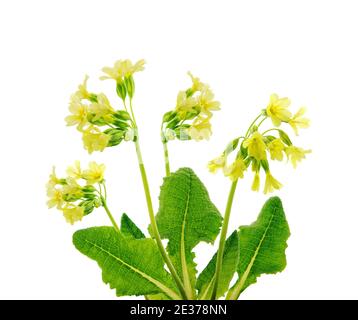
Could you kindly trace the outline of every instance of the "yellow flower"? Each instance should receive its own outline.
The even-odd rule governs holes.
[[[91,185],[93,185],[91,184],[102,182],[104,178],[105,165],[103,164],[97,164],[97,163],[93,161],[89,163],[89,168],[83,172],[83,178],[88,181],[86,182]]]
[[[224,175],[230,177],[230,178],[232,181],[236,181],[237,179],[245,177],[244,176],[244,172],[247,168],[245,163],[242,158],[237,158],[232,164],[228,166],[225,166],[223,170],[224,171]]]
[[[267,172],[266,173],[266,179],[264,189],[264,193],[266,194],[272,192],[276,189],[278,190],[279,189],[282,187],[282,184],[273,177],[269,171]]]
[[[82,178],[82,171],[80,166],[80,162],[77,160],[74,165],[75,166],[70,166],[68,167],[66,173],[67,171],[68,176],[73,178],[78,179]]]
[[[204,139],[209,140],[210,137],[212,133],[211,128],[210,118],[203,118],[199,117],[194,120],[194,121],[192,125],[188,129],[188,133],[193,140],[199,141]]]
[[[292,127],[296,135],[298,135],[298,128],[308,128],[310,123],[309,119],[308,118],[304,118],[302,117],[306,111],[306,109],[302,107],[298,111],[289,121],[290,126]]]
[[[213,92],[209,89],[207,88],[206,90],[201,93],[198,97],[198,103],[201,109],[201,110],[205,115],[209,116],[213,115],[211,111],[215,111],[220,110],[220,102],[216,101],[214,101],[214,96]]]
[[[84,208],[72,204],[67,204],[63,209],[62,208],[63,214],[67,222],[71,224],[74,224],[74,222],[82,220],[82,219],[84,215]]]
[[[225,167],[226,163],[226,157],[224,155],[220,155],[222,156],[216,158],[212,160],[208,163],[208,168],[211,173],[216,173],[218,169],[221,169]]]
[[[111,105],[107,97],[102,93],[101,93],[97,95],[97,102],[90,105],[88,110],[93,116],[94,117],[90,120],[93,121],[98,121],[96,120],[102,119],[110,123],[113,119],[112,115],[113,115],[115,111]]]
[[[50,174],[48,182],[46,186],[49,188],[51,188],[55,186],[60,183],[60,179],[57,176],[55,170],[55,166],[53,166],[51,174]]]
[[[188,74],[190,77],[192,81],[192,87],[190,88],[191,94],[193,94],[198,91],[203,91],[207,89],[208,89],[208,85],[200,81],[201,80],[197,77],[194,77],[191,72],[188,72]]]
[[[63,194],[61,189],[58,189],[53,186],[52,187],[48,186],[47,187],[47,195],[49,198],[49,200],[47,202],[48,207],[51,208],[56,207],[57,209],[61,209],[64,203]]]
[[[281,140],[277,138],[269,143],[268,146],[268,147],[271,157],[272,160],[277,160],[282,161],[283,159],[283,152],[285,148],[285,146]]]
[[[305,154],[311,153],[311,150],[305,150],[301,148],[293,146],[288,146],[285,150],[286,154],[288,158],[291,162],[294,168],[298,167],[297,166],[297,162],[299,162],[303,159],[305,159]]]
[[[290,104],[290,100],[287,98],[279,98],[277,94],[272,94],[268,105],[266,109],[266,114],[270,117],[272,121],[275,126],[279,126],[283,120],[283,122],[287,122],[289,121],[291,117],[291,112],[286,108],[288,108]]]
[[[253,182],[251,187],[252,191],[259,191],[260,185],[260,177],[259,172],[255,172],[255,174]]]
[[[243,146],[248,149],[248,154],[258,160],[265,160],[266,158],[266,146],[263,140],[263,138],[261,134],[257,131],[255,131],[252,135],[243,142]]]
[[[145,62],[143,59],[138,61],[134,65],[131,61],[127,59],[128,60],[120,60],[116,61],[113,67],[104,67],[102,70],[106,75],[100,77],[101,80],[109,79],[113,79],[117,81],[118,82],[122,82],[124,77],[128,77],[132,75],[136,72],[144,70],[144,66]]]
[[[87,82],[89,78],[89,77],[87,74],[84,79],[83,83],[78,86],[78,90],[76,91],[74,95],[78,98],[82,100],[83,99],[90,99],[88,98],[92,95],[88,92],[87,87]]]
[[[181,119],[185,119],[186,114],[194,109],[192,108],[197,105],[197,102],[195,98],[191,97],[187,97],[186,92],[184,91],[180,91],[177,96],[177,102],[175,110],[178,114]]]
[[[91,154],[94,151],[103,151],[107,146],[110,139],[110,136],[106,134],[101,132],[98,128],[94,127],[89,128],[83,132],[83,137],[82,137],[85,149]]]
[[[82,187],[77,183],[76,179],[72,178],[73,177],[69,177],[66,179],[66,183],[63,187],[62,194],[63,192],[63,197],[65,201],[74,201],[80,199],[83,195]]]
[[[87,118],[87,105],[82,104],[80,99],[76,96],[72,94],[71,100],[69,106],[69,110],[72,114],[68,116],[65,118],[66,123],[67,121],[67,126],[70,126],[77,125],[78,130],[82,130],[84,126],[88,123]]]

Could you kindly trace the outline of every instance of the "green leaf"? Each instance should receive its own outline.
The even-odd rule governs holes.
[[[228,289],[231,281],[237,269],[238,262],[239,258],[239,240],[237,231],[234,231],[228,239],[226,240],[223,258],[223,262],[217,294],[218,297],[223,296]],[[199,299],[202,300],[210,299],[212,292],[212,288],[216,266],[217,253],[216,252],[207,266],[202,272],[199,276],[196,284],[199,294]]]
[[[266,202],[257,220],[249,226],[243,226],[239,228],[240,250],[240,255],[238,267],[239,280],[230,290],[226,299],[237,299],[241,293],[250,285],[256,282],[258,277],[263,274],[274,274],[283,271],[286,266],[286,260],[285,251],[287,247],[287,240],[290,235],[290,230],[284,212],[281,201],[278,197],[273,197]]]
[[[142,239],[146,237],[143,233],[128,216],[127,214],[123,213],[122,217],[121,218],[121,223],[120,230],[125,237],[132,239]],[[166,294],[162,293],[157,293],[159,294],[147,295],[145,297],[146,300],[170,300],[170,299]]]
[[[134,240],[128,239],[116,232],[114,228],[110,227],[95,227],[75,232],[73,236],[73,242],[75,246],[79,251],[97,262],[102,269],[102,277],[104,282],[109,284],[112,289],[116,289],[117,296],[130,295],[137,295],[155,294],[163,292],[173,299],[180,299],[180,297],[174,290],[174,284],[169,274],[165,271],[162,258],[153,239],[138,239]]]
[[[121,218],[121,225],[120,230],[124,236],[129,238],[136,239],[141,239],[145,238],[145,235],[143,233],[128,216],[127,214],[123,213],[122,217]]]
[[[207,190],[200,180],[190,168],[183,168],[165,178],[161,188],[159,212],[156,219],[161,237],[169,240],[168,245],[168,252],[177,270],[183,281],[186,291],[190,298],[195,296],[194,292],[196,271],[195,266],[193,249],[199,242],[203,242],[213,243],[219,232],[221,224],[222,218],[218,210],[210,200]]]

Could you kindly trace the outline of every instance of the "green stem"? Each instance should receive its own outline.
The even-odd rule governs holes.
[[[115,230],[119,233],[120,233],[120,230],[118,226],[109,209],[107,205],[106,201],[102,195],[101,197],[102,205],[106,212]]]
[[[259,123],[257,126],[259,128],[263,122],[267,119],[267,116],[265,116]]]
[[[135,128],[137,129],[136,119],[135,118],[132,105],[132,98],[130,98],[130,106],[131,116],[132,116]]]
[[[165,168],[166,176],[169,176],[170,174],[170,169],[169,156],[167,142],[165,142],[163,141],[164,156],[165,164]]]
[[[226,238],[228,229],[231,210],[234,197],[237,185],[238,180],[236,180],[232,183],[231,187],[227,202],[221,233],[220,237],[218,253],[217,252],[216,268],[214,277],[214,281],[212,294],[211,299],[214,300],[216,299],[218,286],[220,279],[220,275],[222,268],[223,257]]]
[[[250,125],[245,135],[245,137],[246,139],[251,129],[255,123],[262,115],[262,113],[260,113],[253,121]]]
[[[268,132],[272,131],[276,131],[280,132],[282,130],[277,128],[276,128],[273,128],[269,129],[263,132],[262,135],[266,134]]]
[[[140,146],[138,140],[138,136],[135,142],[135,144],[138,161],[145,194],[151,225],[154,237],[157,243],[159,250],[173,277],[180,291],[183,298],[187,300],[187,296],[182,282],[177,273],[175,268],[166,251],[161,240],[154,213],[150,192],[149,186],[147,178],[146,172],[141,153]]]

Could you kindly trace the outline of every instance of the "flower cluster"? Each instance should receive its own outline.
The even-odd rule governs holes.
[[[222,169],[225,176],[229,177],[234,181],[244,177],[244,173],[250,166],[254,174],[254,179],[252,185],[252,191],[259,191],[260,185],[260,172],[262,168],[266,176],[264,190],[265,194],[281,188],[281,183],[274,178],[271,173],[269,164],[269,160],[275,160],[282,161],[285,157],[290,161],[295,169],[298,162],[304,159],[306,154],[312,152],[293,145],[287,133],[279,127],[284,123],[289,124],[297,135],[299,128],[307,128],[309,125],[309,120],[303,117],[305,112],[305,108],[300,108],[298,112],[294,115],[289,111],[290,101],[288,98],[279,98],[276,94],[272,94],[267,106],[254,121],[247,131],[246,135],[237,138],[233,140],[219,157],[210,161],[208,165],[209,171],[215,173],[218,169]],[[266,119],[270,119],[275,127],[260,132],[260,128]],[[236,148],[238,151],[236,157],[232,163],[229,163],[228,157]]]
[[[47,203],[49,208],[55,207],[61,211],[62,211],[66,221],[72,224],[77,221],[80,221],[84,216],[89,214],[96,208],[101,206],[103,201],[102,186],[105,191],[104,178],[104,174],[105,168],[104,164],[98,164],[95,162],[90,162],[88,168],[82,171],[79,161],[76,161],[74,166],[69,166],[67,170],[67,178],[58,178],[54,168],[50,175],[49,180],[46,186],[48,199]]]
[[[88,76],[86,76],[83,83],[79,85],[78,89],[71,97],[69,105],[70,115],[65,118],[68,126],[76,126],[78,130],[82,133],[82,138],[85,149],[90,153],[94,151],[103,151],[106,147],[110,147],[118,145],[124,140],[129,141],[135,138],[135,132],[132,117],[126,107],[125,101],[127,94],[132,99],[135,87],[133,76],[135,72],[143,70],[145,61],[141,60],[134,64],[129,60],[121,60],[116,62],[113,68],[105,67],[102,71],[107,74],[100,79],[112,79],[116,80],[116,87],[118,96],[123,100],[124,106],[124,110],[115,110],[111,105],[107,96],[103,93],[96,94],[88,91],[87,86]]]
[[[205,139],[209,139],[212,133],[210,120],[213,114],[212,111],[220,110],[220,103],[214,100],[214,94],[208,85],[201,82],[199,78],[195,77],[189,72],[188,74],[192,81],[192,86],[184,91],[180,91],[177,96],[177,101],[175,109],[164,114],[162,124],[162,137],[165,142],[176,138],[180,140],[184,140],[193,139],[197,141]]]

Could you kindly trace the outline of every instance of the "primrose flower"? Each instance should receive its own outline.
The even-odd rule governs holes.
[[[204,91],[210,87],[206,84],[200,81],[201,80],[197,77],[194,77],[191,72],[188,72],[188,74],[190,77],[192,81],[192,86],[189,90],[191,95],[198,91]]]
[[[187,95],[185,91],[180,91],[177,96],[177,102],[175,110],[180,118],[180,119],[184,120],[189,112],[192,112],[194,107],[197,105],[197,100],[192,97],[187,97]]]
[[[115,111],[110,104],[110,103],[107,97],[102,93],[101,93],[97,95],[97,102],[91,104],[88,109],[89,111],[93,116],[93,118],[91,118],[92,123],[101,119],[105,121],[105,122],[109,122],[113,121],[113,115]]]
[[[118,83],[122,82],[123,81],[125,77],[129,77],[131,76],[136,72],[143,71],[144,69],[145,62],[143,59],[138,61],[134,64],[129,60],[127,59],[125,60],[120,60],[116,61],[113,67],[104,67],[102,70],[106,75],[100,77],[101,80],[110,79],[114,79]]]
[[[211,128],[210,118],[196,118],[193,123],[188,129],[188,133],[191,138],[197,141],[203,140],[204,139],[208,140],[210,137],[212,133]]]
[[[260,185],[260,176],[258,171],[256,171],[255,174],[253,182],[251,187],[252,191],[259,191]]]
[[[89,77],[87,74],[84,79],[83,83],[78,86],[78,90],[76,91],[74,95],[81,100],[85,100],[90,98],[91,96],[87,89],[87,84]]]
[[[74,223],[74,222],[82,220],[82,219],[84,215],[84,208],[71,204],[67,204],[62,210],[64,216],[67,222],[73,225]]]
[[[242,178],[244,177],[244,173],[247,168],[247,167],[243,159],[241,158],[237,158],[232,164],[228,166],[225,166],[223,170],[224,170],[224,175],[230,177],[230,178],[232,181],[236,181],[237,179]]]
[[[266,194],[272,192],[276,189],[278,190],[279,189],[282,187],[282,184],[274,178],[270,172],[269,170],[267,173],[266,171],[266,177],[264,189],[264,193]]]
[[[212,116],[212,112],[210,111],[216,111],[220,110],[220,102],[216,101],[214,101],[214,96],[213,92],[209,89],[207,88],[206,90],[201,93],[198,97],[198,104],[200,107],[200,111],[206,115],[208,116]]]
[[[82,172],[80,164],[79,160],[75,161],[74,166],[69,166],[66,171],[69,177],[73,178],[78,179],[82,178]]]
[[[282,161],[283,159],[283,152],[285,148],[285,146],[281,139],[277,138],[276,139],[270,142],[267,146],[271,156],[272,161],[273,160],[277,160]]]
[[[76,179],[75,179],[71,177],[67,177],[66,180],[66,184],[63,185],[63,189],[62,190],[64,199],[70,202],[75,201],[81,198],[83,195],[82,187],[77,183]]]
[[[88,182],[86,183],[91,185],[93,184],[102,182],[104,178],[105,166],[104,164],[97,164],[97,163],[92,161],[92,162],[89,163],[89,167],[88,169],[83,171],[83,175],[81,176]]]
[[[304,118],[303,116],[306,111],[307,110],[303,107],[298,110],[298,111],[288,122],[294,131],[297,136],[298,134],[298,128],[308,128],[310,123],[309,119],[308,118]]]
[[[277,94],[272,94],[268,105],[266,109],[266,114],[270,117],[272,121],[275,126],[279,126],[282,122],[289,122],[289,121],[291,117],[291,113],[288,109],[288,108],[290,104],[290,100],[287,98],[279,98]]]
[[[84,131],[83,130],[83,134],[82,138],[84,145],[85,149],[91,154],[94,151],[102,151],[107,147],[110,140],[110,136],[100,131],[97,127],[91,127]]]
[[[285,148],[285,152],[288,158],[291,162],[294,168],[298,167],[297,166],[297,162],[299,162],[304,159],[306,154],[311,153],[311,150],[305,150],[301,148],[294,146],[289,146]]]
[[[57,176],[55,171],[55,167],[53,165],[52,172],[49,177],[49,182],[48,180],[47,187],[50,188],[51,188],[61,183],[61,181]]]
[[[248,154],[258,160],[265,160],[266,158],[266,146],[264,142],[263,137],[258,131],[256,131],[248,138],[243,142],[243,147],[247,148],[248,150]]]
[[[216,173],[218,169],[222,169],[224,168],[226,164],[226,160],[227,160],[225,156],[223,155],[220,156],[212,160],[208,163],[208,168],[211,173]]]
[[[71,100],[69,106],[69,110],[71,114],[65,118],[65,120],[67,124],[67,126],[72,126],[77,125],[77,128],[80,130],[88,123],[87,118],[88,110],[88,106],[82,103],[79,97],[75,95],[72,95]]]
[[[47,194],[48,198],[49,198],[47,202],[48,208],[51,208],[56,207],[57,209],[61,209],[62,205],[63,207],[64,202],[62,190],[58,189],[54,187],[50,187],[48,186],[47,190]]]

